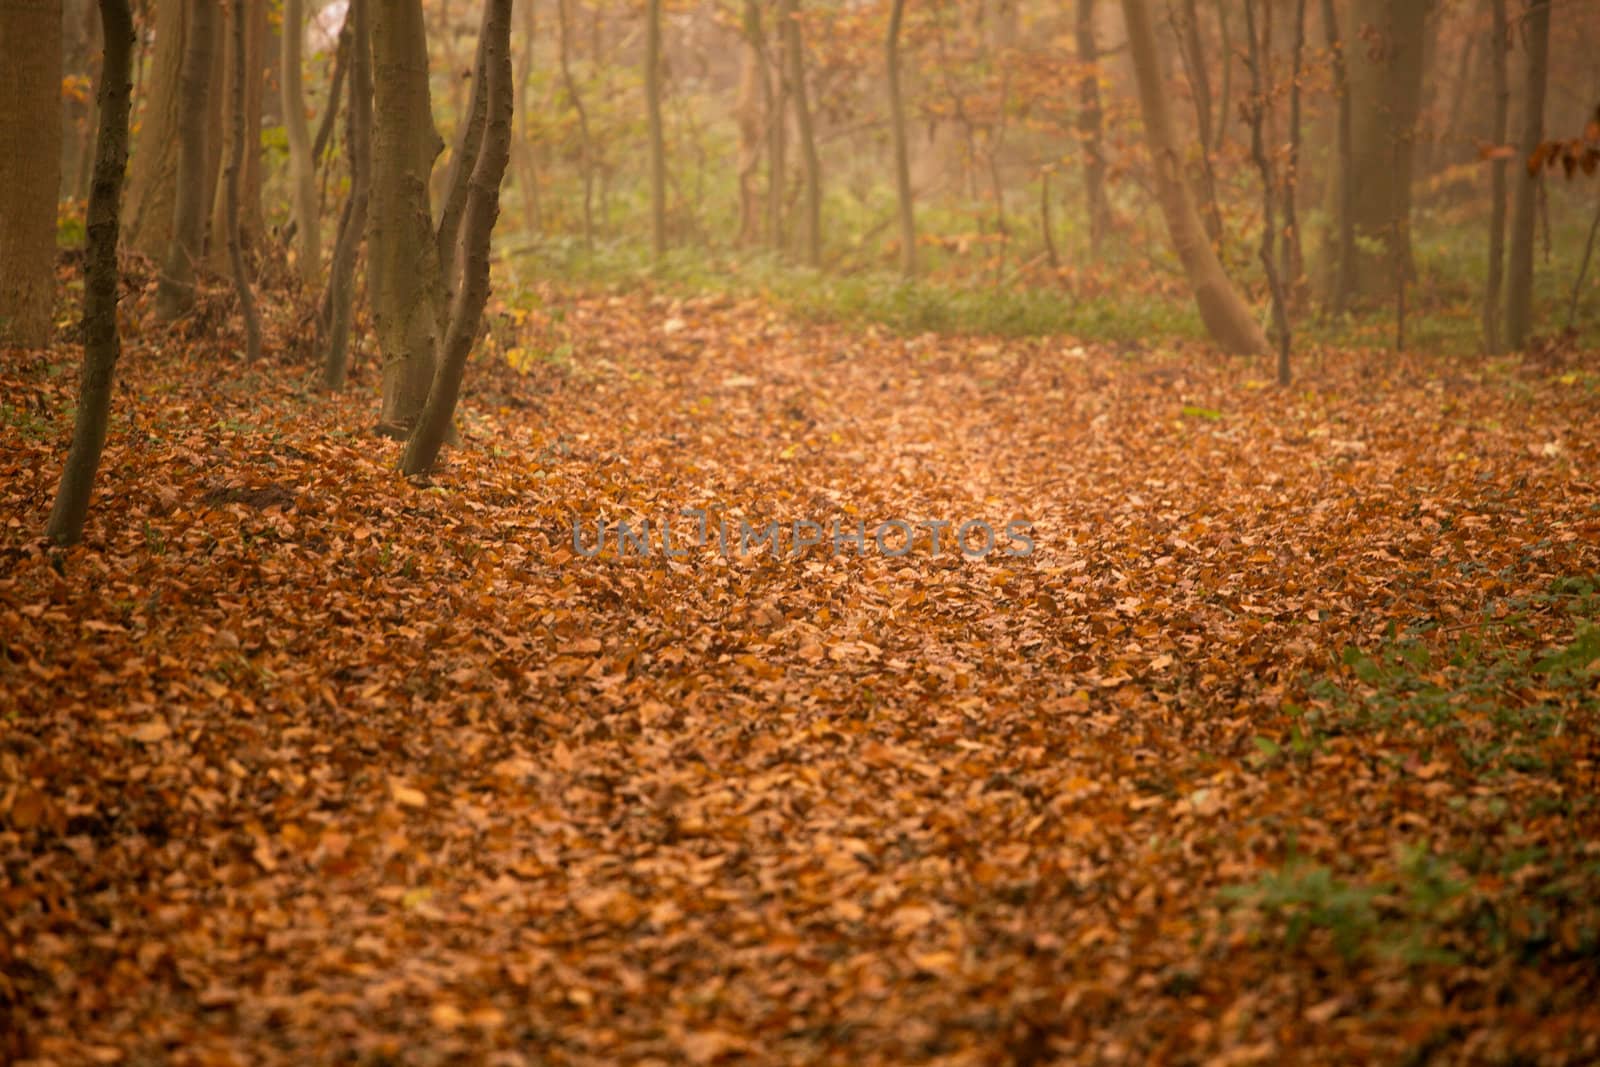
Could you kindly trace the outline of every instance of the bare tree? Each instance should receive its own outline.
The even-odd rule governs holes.
[[[98,0],[105,44],[98,98],[99,125],[89,203],[83,315],[84,359],[72,442],[47,527],[48,537],[61,545],[80,540],[107,432],[113,381],[121,347],[116,318],[121,195],[128,155],[133,23],[128,0]]]
[[[1510,46],[1506,0],[1490,0],[1492,26],[1491,58],[1493,82],[1493,115],[1492,144],[1497,152],[1492,167],[1488,262],[1483,314],[1483,327],[1486,352],[1497,355],[1502,351],[1501,304],[1505,255],[1507,184],[1508,161],[1499,150],[1508,139],[1510,93],[1507,56]]]
[[[1184,177],[1178,141],[1167,106],[1168,95],[1149,8],[1149,0],[1122,0],[1131,56],[1135,72],[1158,197],[1175,250],[1187,274],[1203,321],[1213,339],[1227,351],[1244,355],[1268,352],[1268,342],[1248,305],[1226,275],[1204,231]]]
[[[1251,96],[1247,109],[1251,134],[1251,153],[1261,179],[1263,220],[1259,254],[1270,291],[1278,344],[1277,375],[1279,386],[1290,385],[1290,355],[1291,337],[1284,284],[1276,257],[1276,182],[1273,167],[1265,146],[1264,128],[1266,121],[1269,77],[1265,67],[1271,52],[1271,21],[1269,0],[1261,33],[1258,37],[1255,0],[1245,0],[1244,7],[1247,38],[1247,61],[1251,78]]]
[[[649,133],[649,158],[652,254],[659,261],[667,248],[665,149],[661,97],[661,0],[647,0],[646,17],[645,86]]]
[[[324,384],[333,391],[342,388],[347,374],[349,338],[354,302],[354,276],[357,253],[366,228],[371,178],[372,100],[373,91],[370,60],[370,30],[368,24],[367,0],[350,0],[349,15],[352,34],[352,55],[347,89],[346,126],[352,189],[330,267],[327,351],[324,364]]]
[[[233,52],[237,60],[232,64],[230,94],[231,148],[225,171],[226,202],[226,243],[241,312],[246,328],[246,361],[252,363],[259,358],[261,350],[261,326],[243,254],[241,238],[241,183],[245,152],[247,64],[244,60],[247,18],[246,0],[233,0],[230,22]]]
[[[1109,226],[1110,214],[1106,194],[1106,167],[1103,144],[1103,110],[1100,93],[1098,64],[1099,55],[1094,26],[1094,0],[1078,0],[1075,27],[1075,45],[1080,66],[1078,126],[1084,158],[1084,189],[1089,228],[1091,256],[1098,258]]]
[[[304,0],[284,0],[283,15],[281,70],[282,103],[289,150],[289,163],[293,194],[292,207],[299,247],[297,265],[300,276],[307,286],[316,286],[321,268],[320,215],[316,193],[315,166],[305,110],[302,62],[302,44],[305,21]]]
[[[1513,350],[1523,348],[1532,331],[1532,289],[1538,176],[1534,168],[1522,165],[1517,171],[1510,237],[1505,323],[1506,341]],[[1523,115],[1519,159],[1529,161],[1543,139],[1551,12],[1551,0],[1526,0],[1524,32],[1527,48]]]
[[[886,36],[886,63],[894,152],[895,176],[899,208],[902,276],[909,281],[916,275],[916,232],[912,191],[909,170],[909,154],[901,84],[899,41],[906,0],[893,0]]]
[[[439,350],[437,369],[422,414],[404,450],[400,468],[408,475],[430,469],[450,431],[468,357],[482,321],[482,314],[489,292],[489,256],[491,236],[498,213],[499,190],[509,159],[514,103],[510,50],[511,0],[487,0],[480,38],[480,75],[486,82],[487,120],[480,149],[471,175],[461,232],[461,276],[452,301],[448,323]]]
[[[821,266],[821,171],[806,83],[803,36],[797,10],[797,0],[783,0],[781,11],[783,40],[789,79],[792,85],[794,105],[805,177],[806,207],[804,234],[805,262],[812,267]]]
[[[584,190],[583,198],[584,239],[586,248],[592,248],[594,236],[593,210],[594,170],[594,152],[587,111],[571,66],[571,39],[568,0],[556,0],[558,21],[558,57],[563,86],[578,118],[580,163]]]
[[[216,39],[215,0],[190,0],[187,39],[180,82],[181,118],[179,124],[180,141],[173,225],[158,285],[156,308],[159,319],[168,322],[187,312],[194,302],[195,269],[201,255],[205,214],[210,201],[206,171],[208,150],[206,120]]]

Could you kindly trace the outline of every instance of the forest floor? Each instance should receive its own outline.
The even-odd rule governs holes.
[[[212,306],[170,333],[149,325],[132,299],[115,423],[83,546],[56,551],[40,537],[70,431],[77,349],[0,357],[0,1060],[64,1064],[481,1063],[1595,1063],[1600,1047],[1600,365],[1593,352],[1465,362],[1342,350],[1303,358],[1294,389],[1271,387],[1267,367],[1186,348],[915,337],[797,322],[752,301],[548,294],[542,310],[498,314],[471,373],[459,447],[436,475],[410,484],[395,472],[398,444],[377,438],[371,357],[346,396],[320,395],[310,365],[281,354],[246,369],[224,312]],[[921,531],[907,556],[831,545],[831,521],[989,522],[1001,547],[970,560]],[[685,508],[736,524],[816,520],[825,540],[798,555],[694,544]],[[589,556],[598,522],[667,518],[681,558]],[[1031,521],[1032,554],[1008,555],[1004,524]]]

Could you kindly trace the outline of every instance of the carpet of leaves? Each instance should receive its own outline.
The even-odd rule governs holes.
[[[533,310],[496,313],[445,466],[415,483],[395,474],[398,444],[371,435],[377,405],[370,352],[346,397],[319,394],[284,322],[268,362],[245,368],[224,312],[161,331],[133,299],[113,429],[84,545],[56,551],[40,538],[70,429],[77,349],[0,356],[0,1060],[36,1063],[272,1064],[1593,1062],[1600,1057],[1600,714],[1582,648],[1560,684],[1531,667],[1488,676],[1450,658],[1466,636],[1500,657],[1574,648],[1583,624],[1553,590],[1600,573],[1600,377],[1584,355],[1458,364],[1360,351],[1313,355],[1291,391],[1266,385],[1266,367],[1153,343],[1112,351],[1063,341],[901,337],[790,320],[757,303],[548,292]],[[693,507],[736,523],[1031,520],[1036,552],[968,560],[920,531],[909,555],[818,545],[791,559],[689,544],[683,558],[586,558],[598,521],[669,519],[681,547]],[[1429,693],[1444,721],[1406,716]]]

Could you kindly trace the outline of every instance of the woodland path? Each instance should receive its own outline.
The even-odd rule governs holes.
[[[1529,649],[1563,645],[1574,626],[1545,596],[1556,581],[1600,573],[1600,383],[1590,362],[1445,365],[1381,353],[1335,353],[1287,392],[1266,385],[1267,368],[1156,344],[1116,353],[1061,341],[915,338],[797,323],[752,302],[553,297],[562,312],[496,317],[496,349],[475,362],[461,448],[433,478],[410,486],[393,473],[397,445],[372,439],[371,363],[345,399],[318,397],[293,362],[245,372],[218,341],[135,336],[86,546],[58,555],[38,541],[68,424],[17,415],[0,426],[0,1034],[0,1053],[52,1062],[368,1063],[1240,1063],[1389,1061],[1443,1047],[1468,1062],[1515,1051],[1575,1063],[1597,1053],[1595,736],[1594,691],[1505,682],[1505,707],[1568,700],[1567,726],[1528,741],[1544,771],[1473,756],[1499,719],[1447,733],[1331,726],[1305,755],[1289,755],[1294,704],[1336,721],[1323,676],[1356,693],[1368,670],[1339,652],[1422,627],[1428,649],[1524,603]],[[572,522],[671,517],[688,507],[762,524],[809,519],[1032,521],[1036,552],[1026,557],[878,553],[725,559],[710,545],[681,560],[586,558],[572,550]],[[1336,876],[1306,905],[1306,937],[1220,893],[1287,869],[1291,856]],[[59,353],[53,371],[15,354],[0,359],[0,388],[14,412],[65,412],[74,357]],[[1417,855],[1468,881],[1419,925]],[[1543,849],[1533,872],[1466,878],[1460,856]],[[1440,955],[1400,959],[1372,945],[1414,934]],[[1518,927],[1526,892],[1551,888],[1545,925]],[[1510,947],[1474,940],[1486,916],[1503,924]]]

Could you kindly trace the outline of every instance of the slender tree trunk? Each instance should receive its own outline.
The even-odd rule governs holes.
[[[760,9],[757,0],[744,0],[740,76],[735,111],[739,134],[739,147],[737,177],[740,199],[738,245],[747,246],[758,242],[763,214],[758,185],[758,175],[762,154],[762,129],[767,110],[766,101],[771,92],[760,41]]]
[[[318,285],[321,266],[320,222],[315,180],[315,167],[306,117],[303,78],[302,47],[305,21],[304,0],[284,0],[281,66],[282,104],[289,151],[289,166],[292,190],[292,211],[299,245],[297,265],[299,275],[308,289]]]
[[[895,176],[899,207],[902,276],[908,281],[916,276],[916,233],[912,190],[910,181],[908,140],[901,87],[899,41],[906,0],[893,0],[886,37],[886,61],[894,150]]]
[[[47,527],[47,535],[58,544],[71,544],[80,540],[108,428],[113,381],[121,347],[116,318],[119,276],[117,256],[121,191],[127,164],[131,81],[131,60],[134,36],[129,0],[99,0],[104,46],[98,102],[99,128],[88,211],[83,323],[84,359],[72,442]]]
[[[437,359],[437,368],[421,417],[406,446],[401,463],[401,470],[410,476],[431,468],[450,430],[468,356],[479,329],[489,290],[489,246],[498,211],[499,190],[509,159],[514,103],[510,48],[511,0],[487,0],[481,34],[483,62],[480,72],[486,82],[487,125],[471,177],[461,234],[463,269]]]
[[[1265,146],[1264,128],[1266,124],[1268,72],[1264,69],[1271,52],[1270,14],[1266,15],[1263,35],[1258,39],[1255,14],[1255,0],[1245,0],[1244,9],[1246,26],[1248,63],[1251,79],[1251,96],[1248,111],[1251,134],[1251,153],[1262,182],[1263,223],[1259,254],[1271,295],[1278,345],[1277,377],[1279,386],[1290,385],[1290,355],[1291,337],[1285,290],[1276,258],[1276,186],[1273,167]]]
[[[57,203],[61,182],[63,20],[60,0],[0,0],[0,343],[42,348],[49,343],[54,306]]]
[[[1334,0],[1323,0],[1322,9],[1325,36],[1332,59],[1334,87],[1338,99],[1336,164],[1333,187],[1335,195],[1333,232],[1328,253],[1328,279],[1327,302],[1335,315],[1342,314],[1356,287],[1356,255],[1354,185],[1348,178],[1354,164],[1353,117],[1345,50]]]
[[[543,223],[539,187],[538,139],[531,124],[533,85],[537,59],[537,24],[535,0],[516,0],[523,14],[523,43],[518,108],[522,116],[521,136],[514,139],[513,160],[521,199],[524,229],[531,234],[539,234],[543,228]]]
[[[1295,0],[1294,36],[1291,57],[1291,80],[1289,92],[1289,138],[1284,187],[1284,225],[1281,258],[1281,277],[1291,299],[1296,299],[1302,290],[1303,274],[1303,253],[1297,205],[1302,134],[1302,110],[1301,85],[1305,32],[1306,0]]]
[[[665,150],[661,98],[661,0],[647,0],[646,15],[646,43],[645,84],[649,131],[650,197],[652,253],[657,262],[663,257],[667,248]]]
[[[1491,206],[1487,276],[1482,317],[1486,352],[1498,355],[1503,351],[1500,316],[1505,253],[1508,160],[1497,158],[1492,161]],[[1492,27],[1491,59],[1494,94],[1492,144],[1497,149],[1506,144],[1509,134],[1509,109],[1510,93],[1507,57],[1510,45],[1506,0],[1490,0]]]
[[[1189,83],[1197,118],[1199,158],[1194,168],[1193,182],[1202,200],[1203,216],[1209,238],[1214,242],[1221,241],[1223,230],[1213,165],[1214,147],[1213,143],[1212,104],[1209,73],[1199,31],[1195,0],[1184,0],[1184,12],[1180,19],[1169,6],[1169,17],[1179,44],[1179,55]]]
[[[1172,242],[1192,286],[1202,318],[1212,338],[1226,351],[1239,354],[1259,354],[1269,351],[1267,340],[1248,305],[1226,275],[1205,233],[1184,178],[1178,140],[1167,107],[1168,95],[1147,0],[1122,0],[1131,56],[1139,88],[1140,100],[1158,195]]]
[[[788,78],[782,58],[782,28],[780,24],[768,56],[772,85],[771,105],[769,109],[768,146],[767,226],[770,247],[776,252],[782,253],[786,246],[786,219],[785,202],[787,171],[788,111],[790,106]]]
[[[210,203],[207,178],[207,109],[216,40],[215,0],[191,0],[180,93],[183,109],[179,132],[180,146],[173,228],[158,285],[156,307],[158,319],[168,322],[187,312],[194,302],[195,268],[201,257],[206,210]]]
[[[1524,102],[1519,159],[1524,163],[1516,171],[1507,278],[1506,335],[1508,346],[1514,350],[1523,349],[1532,332],[1532,300],[1537,188],[1541,178],[1525,165],[1543,139],[1551,10],[1550,0],[1526,0],[1525,37],[1527,44]]]
[[[1098,259],[1109,227],[1109,211],[1106,194],[1106,166],[1103,148],[1103,112],[1099,88],[1098,51],[1094,23],[1094,0],[1078,0],[1075,27],[1076,52],[1083,72],[1080,77],[1078,123],[1084,159],[1084,189],[1089,228],[1091,256]]]
[[[349,341],[354,304],[355,268],[358,251],[367,223],[371,176],[372,106],[371,37],[368,22],[368,0],[351,0],[348,10],[352,34],[346,124],[351,184],[347,223],[342,229],[331,263],[329,287],[330,295],[328,345],[324,366],[324,384],[331,390],[341,390],[347,377]]]
[[[783,0],[782,9],[784,42],[790,81],[793,88],[794,104],[806,183],[806,209],[804,235],[805,263],[814,268],[821,266],[821,205],[822,201],[821,172],[806,84],[803,37],[797,10],[797,0]]]
[[[383,365],[383,400],[379,432],[403,438],[409,435],[423,409],[434,374],[436,349],[444,307],[442,275],[428,194],[431,174],[442,145],[432,118],[427,47],[421,0],[383,0],[370,8],[374,90],[373,167],[368,239],[368,288]]]
[[[261,330],[254,297],[242,250],[240,213],[242,172],[246,154],[245,150],[247,62],[244,62],[248,14],[245,0],[232,0],[230,23],[233,53],[236,58],[231,73],[229,118],[231,127],[231,148],[225,168],[226,206],[226,243],[247,336],[246,361],[251,364],[259,358],[261,349]]]
[[[1230,0],[1220,0],[1216,5],[1221,51],[1220,68],[1220,86],[1218,97],[1217,118],[1214,127],[1216,147],[1219,152],[1228,139],[1228,129],[1232,119],[1233,47],[1229,17]]]
[[[181,77],[189,33],[188,0],[163,0],[154,5],[155,46],[148,75],[138,89],[139,117],[130,160],[124,240],[128,247],[157,261],[166,255],[171,240],[181,139],[180,127],[186,114],[182,102]]]
[[[474,74],[468,111],[457,131],[457,142],[451,156],[443,205],[436,233],[439,261],[443,275],[446,302],[452,297],[457,285],[459,273],[459,244],[460,230],[468,196],[469,182],[481,149],[487,117],[486,80],[484,74],[487,40],[480,34],[474,62]]]
[[[263,56],[267,27],[267,0],[238,0],[244,4],[247,18],[245,43],[243,53],[245,59],[244,152],[240,180],[240,206],[237,212],[242,249],[247,253],[258,247],[264,232],[264,222],[261,209],[261,121],[265,66]],[[213,236],[228,233],[230,210],[225,180],[218,183],[212,201],[209,230]],[[231,260],[225,241],[213,240],[208,250],[208,267],[219,273],[231,270]],[[238,61],[230,34],[225,36],[224,81],[218,85],[231,85]],[[231,159],[234,148],[232,122],[225,124],[221,144],[222,159]]]
[[[555,0],[558,14],[559,60],[564,87],[578,119],[580,139],[580,163],[583,185],[583,215],[585,248],[592,248],[595,230],[593,217],[594,161],[593,143],[588,122],[587,112],[570,64],[570,19],[568,9],[569,0]]]
[[[1382,294],[1383,268],[1398,257],[1409,275],[1412,261],[1409,224],[1415,135],[1420,105],[1426,43],[1425,39],[1427,3],[1422,0],[1354,0],[1353,7],[1358,26],[1369,27],[1375,36],[1347,53],[1349,95],[1352,109],[1353,152],[1350,170],[1341,176],[1352,185],[1350,202],[1355,214],[1357,263],[1365,262],[1356,279],[1369,296]],[[1359,254],[1364,241],[1383,247],[1375,256]]]
[[[333,66],[326,98],[327,102],[312,140],[310,155],[314,172],[322,172],[325,155],[332,143],[339,112],[338,102],[344,94],[343,89],[351,61],[351,20],[346,7],[346,15],[337,38]]]

